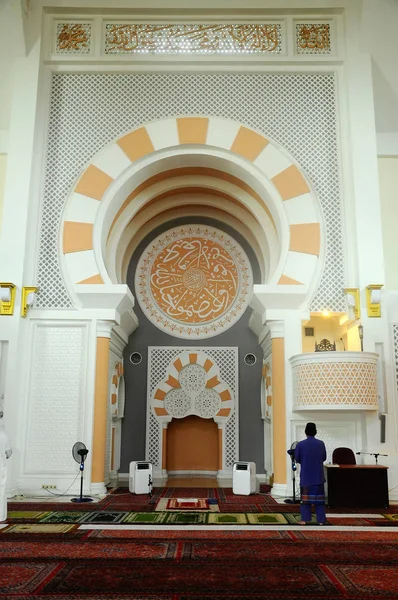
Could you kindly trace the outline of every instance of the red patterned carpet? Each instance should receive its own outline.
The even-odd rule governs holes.
[[[136,496],[128,492],[127,488],[118,487],[100,502],[101,509],[112,510],[130,510],[151,511],[160,498],[181,498],[185,497],[212,498],[217,499],[221,512],[263,512],[284,512],[298,512],[299,500],[296,505],[279,503],[269,494],[269,486],[262,486],[260,492],[249,496],[234,495],[231,488],[155,488],[151,502],[147,495]],[[340,508],[334,508],[332,512],[337,514],[342,513],[350,513],[355,514],[364,512],[377,514],[381,513],[398,514],[398,506],[394,505],[387,508],[365,508]]]
[[[67,600],[76,599],[105,600],[112,598],[131,600],[224,600],[266,599],[291,600],[298,598],[321,598],[325,600],[354,600],[373,598],[383,600],[398,597],[398,580],[396,576],[398,553],[398,540],[395,532],[348,532],[316,531],[201,532],[109,531],[98,530],[56,539],[38,539],[30,534],[0,535],[0,597],[16,600]]]
[[[264,486],[264,491],[248,496],[234,495],[231,488],[154,488],[151,500],[147,495],[135,495],[130,493],[127,488],[121,487],[114,489],[102,500],[98,503],[75,504],[68,502],[62,504],[62,510],[71,511],[81,510],[90,512],[103,511],[132,511],[151,512],[161,498],[207,498],[216,499],[221,512],[245,512],[258,513],[277,512],[286,513],[290,512],[295,513],[299,510],[299,500],[296,505],[279,503],[268,493],[268,486]],[[52,502],[51,498],[46,502],[14,502],[9,505],[9,510],[21,511],[26,510],[60,510],[60,502]],[[350,513],[354,515],[362,512],[377,514],[398,514],[398,505],[394,505],[387,508],[357,508],[335,508],[331,511],[336,514],[343,513]]]
[[[302,598],[330,600],[384,600],[398,598],[398,579],[395,574],[398,562],[398,534],[394,531],[361,531],[360,524],[369,525],[372,521],[354,516],[348,518],[330,517],[331,526],[314,530],[304,528],[268,529],[222,531],[218,529],[193,531],[188,529],[124,529],[118,520],[124,511],[140,511],[147,516],[161,499],[206,497],[216,500],[222,512],[281,513],[287,513],[290,520],[298,510],[298,505],[278,504],[266,493],[237,497],[228,489],[185,489],[161,488],[154,490],[153,498],[132,495],[125,489],[119,488],[98,503],[77,506],[72,503],[9,503],[9,512],[31,511],[31,519],[10,518],[8,526],[0,530],[0,599],[25,600],[194,600],[294,600]],[[80,529],[79,523],[104,523],[103,517],[112,518],[115,529]],[[357,525],[355,531],[338,531],[332,527],[340,522],[346,525]],[[396,525],[396,507],[391,507],[386,524]],[[77,508],[84,511],[85,519],[77,522],[73,513]],[[65,515],[55,520],[48,511],[56,511]],[[35,520],[34,511],[40,511],[41,517]],[[28,527],[37,527],[33,534]]]

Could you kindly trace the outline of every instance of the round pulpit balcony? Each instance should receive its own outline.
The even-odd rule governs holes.
[[[306,410],[378,410],[377,370],[378,354],[369,352],[331,351],[307,353],[292,356],[290,360],[293,376],[293,410],[297,411]]]

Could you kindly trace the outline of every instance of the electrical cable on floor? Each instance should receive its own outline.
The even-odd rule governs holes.
[[[58,498],[64,496],[69,490],[75,482],[78,477],[80,474],[80,472],[78,472],[75,478],[71,483],[69,487],[63,492],[59,494],[52,492],[48,489],[46,491],[51,495],[49,496],[37,496],[25,495],[21,496],[25,499],[26,498],[38,499],[51,500],[51,496]]]

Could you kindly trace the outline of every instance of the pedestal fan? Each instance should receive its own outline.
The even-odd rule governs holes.
[[[90,502],[94,500],[89,497],[83,497],[83,481],[84,463],[87,456],[88,452],[84,443],[80,442],[76,442],[72,449],[72,455],[75,461],[79,463],[80,473],[81,471],[80,492],[80,497],[71,499],[71,502],[80,502],[78,503],[86,502]]]

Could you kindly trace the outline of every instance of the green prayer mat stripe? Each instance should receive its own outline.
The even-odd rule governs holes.
[[[90,512],[84,511],[9,511],[7,523],[23,524],[57,525],[80,524],[114,525],[131,524],[187,524],[198,525],[202,524],[217,525],[284,525],[288,524],[297,525],[301,519],[300,513],[279,513],[240,512],[176,511],[107,511]],[[362,517],[354,515],[341,517],[337,514],[328,516],[328,524],[339,526],[343,525],[360,526],[398,525],[398,515],[388,514]],[[317,525],[314,514],[309,525]],[[8,531],[0,530],[0,534]]]

